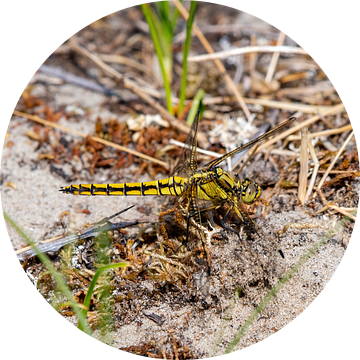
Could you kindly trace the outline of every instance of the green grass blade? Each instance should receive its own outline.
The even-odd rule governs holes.
[[[235,347],[239,342],[253,322],[284,285],[287,281],[291,279],[292,277],[307,260],[314,254],[332,237],[340,230],[341,230],[350,219],[346,217],[338,221],[334,227],[330,230],[317,242],[304,254],[301,257],[295,265],[289,269],[279,281],[274,285],[270,291],[264,298],[251,314],[248,318],[225,350],[225,354],[232,352]]]
[[[200,109],[201,107],[201,101],[204,96],[205,93],[203,89],[199,89],[196,94],[193,100],[193,102],[188,115],[187,120],[188,125],[190,125],[191,126],[194,120],[195,116]]]
[[[149,4],[142,4],[141,6],[145,17],[148,23],[150,29],[150,33],[154,44],[154,47],[158,57],[163,78],[166,95],[166,99],[168,111],[173,115],[174,115],[173,107],[171,101],[171,90],[168,72],[166,71],[169,67],[171,72],[172,62],[172,56],[166,53],[171,52],[171,44],[165,45],[166,41],[164,35],[162,35],[161,27],[159,19],[155,15],[152,10]],[[166,54],[164,54],[165,50]]]
[[[158,14],[159,14],[160,21],[163,29],[164,30],[166,31],[166,36],[169,44],[171,44],[174,32],[174,29],[177,23],[178,17],[180,13],[178,9],[174,6],[171,5],[171,1],[161,1],[159,2],[155,2],[155,6]],[[181,4],[182,3],[184,1],[180,0]]]
[[[37,256],[47,269],[52,277],[56,283],[61,293],[67,298],[69,303],[73,309],[79,321],[79,325],[81,324],[83,331],[90,335],[93,333],[91,331],[85,320],[86,319],[81,310],[78,303],[74,299],[61,274],[56,271],[47,255],[39,251],[34,242],[16,222],[3,210],[3,215],[5,219],[18,233],[27,243],[28,245],[32,246],[35,251]]]
[[[172,39],[173,35],[173,30],[171,25],[170,16],[170,9],[169,2],[167,1],[162,1],[158,2],[155,2],[155,6],[160,19],[161,27],[163,31],[168,43],[171,44]]]
[[[191,34],[195,13],[197,2],[195,1],[191,1],[189,16],[187,23],[186,39],[184,44],[183,51],[183,58],[182,69],[183,71],[181,79],[180,96],[180,102],[178,110],[178,114],[180,114],[184,107],[185,97],[186,93],[187,79],[187,59],[190,47],[191,41]]]
[[[121,262],[123,263],[117,263],[105,265],[98,269],[95,274],[90,284],[89,288],[85,297],[83,305],[86,307],[82,311],[82,315],[85,319],[86,318],[87,312],[90,305],[91,297],[93,293],[96,284],[101,274],[105,271],[110,270],[108,269],[120,268],[128,266],[129,264],[125,262]],[[82,330],[82,324],[79,323],[78,329]]]
[[[175,7],[173,14],[173,16],[171,20],[171,24],[172,30],[173,32],[176,25],[178,17],[180,13],[179,10]],[[183,3],[183,0],[180,0],[180,3]]]

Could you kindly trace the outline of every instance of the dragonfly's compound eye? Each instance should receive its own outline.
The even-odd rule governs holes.
[[[244,181],[243,186],[242,198],[244,203],[249,205],[251,204],[258,199],[261,193],[261,189],[259,185],[258,185],[252,181],[246,180],[248,181]]]

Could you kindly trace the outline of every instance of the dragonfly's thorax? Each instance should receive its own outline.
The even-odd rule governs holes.
[[[223,170],[219,168],[215,168],[214,170],[209,170],[202,168],[200,168],[193,173],[188,179],[186,186],[186,188],[191,187],[192,189],[192,196],[199,199],[208,200],[218,200],[222,201],[231,199],[233,192],[234,181],[232,177]]]
[[[234,179],[234,178],[229,175],[226,171],[221,168],[216,168],[214,172],[215,172],[218,179],[221,184],[226,188],[233,190],[235,184]]]

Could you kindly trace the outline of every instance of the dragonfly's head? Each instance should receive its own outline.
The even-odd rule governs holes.
[[[260,197],[261,193],[261,188],[258,184],[253,181],[248,179],[244,179],[243,181],[240,181],[239,175],[235,173],[235,187],[239,195],[241,196],[242,202],[248,205],[252,204],[254,202]]]

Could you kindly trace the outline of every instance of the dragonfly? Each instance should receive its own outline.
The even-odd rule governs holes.
[[[59,188],[61,192],[74,195],[91,196],[103,195],[108,196],[174,196],[179,197],[179,202],[186,204],[184,208],[187,218],[186,238],[179,248],[188,242],[190,221],[193,218],[198,219],[202,213],[218,209],[224,205],[229,205],[221,221],[222,227],[236,234],[241,238],[240,232],[226,225],[226,221],[231,213],[235,212],[242,222],[247,225],[262,238],[272,241],[283,259],[284,254],[277,244],[253,221],[243,205],[250,205],[260,198],[262,188],[255,182],[249,179],[241,180],[237,173],[232,176],[220,167],[220,164],[228,158],[238,153],[246,150],[291,126],[296,119],[292,117],[278,125],[271,130],[251,141],[198,168],[197,163],[197,137],[199,121],[199,111],[195,118],[182,153],[170,177],[160,180],[133,183],[87,184],[71,185]],[[199,200],[211,205],[200,208],[198,204]]]

